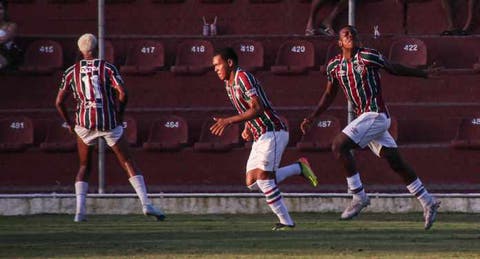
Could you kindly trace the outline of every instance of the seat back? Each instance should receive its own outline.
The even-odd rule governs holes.
[[[177,53],[176,57],[175,66],[171,66],[171,71],[178,74],[203,74],[212,67],[212,60],[214,49],[212,43],[206,40],[194,39],[190,40],[187,40],[180,43],[177,49]]]
[[[340,120],[332,116],[324,115],[319,118],[317,123],[304,135],[301,138],[300,142],[297,143],[297,148],[304,151],[326,151],[331,149],[331,145],[334,138],[341,130]]]
[[[136,119],[130,116],[125,116],[123,121],[124,135],[127,141],[131,146],[135,146],[137,145],[138,137],[137,138],[138,134],[137,124]]]
[[[264,66],[264,49],[262,43],[254,40],[244,40],[233,43],[233,47],[238,56],[238,63],[240,67],[249,72],[253,72],[257,70],[261,70]]]
[[[164,65],[164,47],[162,43],[156,41],[148,40],[142,40],[133,46],[129,51],[126,58],[125,66],[136,66],[140,70],[156,70],[162,68]]]
[[[188,125],[185,119],[181,117],[173,115],[168,115],[170,116],[165,116],[152,122],[149,133],[148,142],[158,142],[166,144],[188,144]]]
[[[50,152],[63,152],[74,151],[76,147],[76,138],[74,134],[70,133],[64,121],[58,120],[49,120],[47,123],[47,131],[46,136],[44,142],[40,143],[40,149]]]
[[[222,152],[231,150],[234,147],[240,145],[240,137],[239,124],[233,124],[224,129],[223,135],[219,136],[213,135],[210,131],[210,127],[216,122],[210,118],[207,118],[204,122],[202,126],[200,137],[198,142],[194,144],[194,150],[199,151],[205,151]]]
[[[463,118],[460,123],[454,140],[452,140],[451,145],[455,148],[478,149],[480,149],[480,117],[475,118]]]
[[[63,64],[63,51],[61,46],[58,42],[51,40],[36,40],[28,45],[25,53],[24,60],[24,64],[18,68],[22,71],[36,73],[51,72],[62,68]]]
[[[414,38],[402,38],[394,41],[391,45],[389,55],[389,60],[393,63],[397,63],[408,66],[413,67],[425,67],[427,64],[427,49],[426,45],[422,40]]]
[[[4,118],[0,119],[0,151],[20,151],[33,144],[34,140],[34,128],[32,120],[30,118],[23,116],[18,117]]]
[[[275,64],[277,65],[294,66],[302,67],[306,68],[310,68],[314,67],[315,63],[315,52],[314,45],[310,42],[306,40],[288,40],[282,44],[278,51]]]

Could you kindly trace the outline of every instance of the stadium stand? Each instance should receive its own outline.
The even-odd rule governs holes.
[[[216,122],[211,118],[207,118],[204,122],[202,127],[201,132],[200,138],[198,142],[194,143],[194,150],[201,152],[224,152],[229,151],[233,148],[239,146],[240,142],[240,128],[238,124],[233,124],[226,128],[222,136],[216,136],[210,133],[210,127]],[[218,117],[223,117],[222,115]]]
[[[19,67],[20,71],[28,73],[41,74],[48,74],[58,70],[62,68],[63,64],[63,53],[62,46],[58,42],[51,40],[36,40],[30,44],[26,50],[24,60],[24,64]]]
[[[13,117],[8,118],[4,118],[0,119],[0,152],[18,152],[23,151],[34,143],[34,126],[32,121],[30,118],[23,116]]]
[[[212,68],[211,61],[213,54],[213,46],[210,41],[204,40],[197,40],[193,39],[191,40],[187,40],[183,42],[178,46],[175,65],[171,67],[171,72],[172,72],[178,75],[188,74],[193,75],[199,75],[203,74]]]
[[[314,46],[311,42],[304,40],[288,40],[282,44],[278,52],[275,64],[271,67],[271,71],[276,74],[294,75],[299,74],[303,74],[307,72],[315,66],[315,50]]]
[[[451,147],[459,149],[480,149],[480,118],[474,117],[468,118],[463,118],[460,123],[455,137],[451,143]]]
[[[134,117],[130,116],[125,116],[124,118],[123,125],[125,134],[124,136],[126,137],[127,141],[130,145],[131,146],[137,146],[138,142],[138,134],[137,123]]]
[[[149,40],[146,40],[138,42],[128,51],[127,55],[125,65],[122,66],[120,70],[122,74],[141,74],[139,75],[151,74],[164,67],[164,49],[163,45],[159,42]]]
[[[178,151],[187,145],[188,141],[188,125],[185,119],[181,117],[173,115],[165,116],[152,122],[149,133],[148,140],[143,143],[143,149],[149,151]]]

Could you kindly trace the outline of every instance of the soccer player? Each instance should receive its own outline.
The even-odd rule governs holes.
[[[97,38],[91,34],[84,34],[78,40],[78,48],[84,58],[65,70],[56,100],[56,107],[60,115],[68,126],[69,131],[77,135],[77,146],[80,165],[75,181],[76,207],[75,222],[86,221],[86,210],[85,203],[91,167],[91,157],[94,145],[99,137],[104,138],[115,154],[121,166],[129,177],[129,181],[140,199],[145,215],[153,216],[162,221],[165,217],[163,212],[153,206],[151,201],[148,197],[144,178],[135,164],[129,151],[128,144],[124,136],[122,123],[125,109],[128,100],[123,81],[115,66],[94,57],[97,46]],[[71,120],[64,103],[68,92],[72,92],[76,102],[75,121]],[[118,109],[115,99],[118,98]]]
[[[429,229],[435,220],[440,202],[428,193],[421,181],[410,167],[402,158],[398,150],[396,142],[388,132],[391,123],[390,115],[382,97],[379,70],[383,68],[394,75],[422,77],[426,78],[435,69],[421,70],[390,63],[377,50],[359,47],[358,34],[355,28],[351,26],[346,26],[339,31],[338,45],[341,49],[341,53],[329,61],[327,67],[327,83],[325,91],[313,113],[303,120],[301,124],[301,129],[304,134],[316,123],[316,118],[330,106],[340,88],[344,91],[346,98],[351,102],[357,118],[348,124],[333,140],[332,149],[335,156],[342,164],[346,172],[348,188],[353,195],[352,203],[341,213],[341,219],[347,220],[353,218],[364,208],[370,204],[369,199],[365,192],[350,149],[369,147],[376,155],[386,159],[393,170],[401,176],[409,191],[417,197],[424,209],[424,229]]]
[[[288,230],[294,228],[295,224],[290,216],[277,184],[288,177],[296,175],[303,175],[314,187],[319,183],[306,158],[301,158],[295,163],[278,169],[281,157],[288,143],[289,135],[286,127],[272,107],[259,83],[253,75],[241,69],[238,65],[238,58],[233,48],[225,48],[215,52],[213,59],[213,67],[220,80],[224,81],[227,94],[239,115],[222,118],[214,118],[215,122],[210,129],[212,134],[220,136],[230,124],[246,122],[241,137],[247,141],[254,140],[249,158],[246,167],[246,184],[249,189],[253,190],[258,188],[264,193],[267,203],[278,218],[280,222],[274,226],[272,230]]]

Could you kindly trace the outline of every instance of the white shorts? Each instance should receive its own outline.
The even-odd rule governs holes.
[[[391,119],[387,117],[385,113],[367,112],[362,114],[345,127],[342,132],[346,135],[362,148],[366,147],[368,145],[372,152],[379,156],[382,146],[393,148],[398,147],[395,141],[388,131],[391,123]]]
[[[102,137],[104,138],[108,146],[114,146],[123,134],[123,126],[120,125],[113,129],[109,131],[90,130],[80,126],[76,125],[74,131],[75,130],[76,134],[80,137],[85,144],[90,146],[96,144],[97,142],[96,143],[97,138]]]
[[[282,130],[280,131],[273,131],[267,132],[261,135],[258,140],[253,143],[251,151],[248,159],[246,169],[246,173],[254,169],[260,169],[264,171],[270,171],[272,172],[277,170],[280,164],[281,158],[289,140],[289,132]]]

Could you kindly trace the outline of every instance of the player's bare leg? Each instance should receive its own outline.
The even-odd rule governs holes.
[[[436,218],[437,211],[441,202],[436,200],[433,196],[429,194],[427,190],[423,185],[423,184],[416,174],[411,168],[403,159],[400,154],[397,148],[389,148],[383,147],[380,153],[381,157],[385,158],[388,162],[390,166],[395,172],[401,176],[409,191],[411,193],[419,200],[424,210],[424,228],[427,230],[432,226]]]
[[[125,171],[129,177],[129,181],[135,190],[140,200],[142,205],[142,209],[144,214],[150,216],[154,216],[158,221],[164,220],[165,216],[162,210],[158,209],[154,207],[151,201],[148,197],[146,185],[143,176],[138,168],[134,162],[129,150],[128,143],[123,136],[117,141],[117,143],[111,147],[117,158],[121,166]]]
[[[79,159],[79,169],[76,176],[75,181],[76,207],[76,211],[74,221],[79,222],[86,221],[86,197],[88,190],[88,181],[90,176],[91,168],[92,155],[93,151],[93,146],[89,146],[84,143],[81,138],[77,137],[77,147]]]
[[[340,161],[345,170],[346,174],[348,189],[351,194],[352,192],[353,198],[350,204],[343,212],[340,219],[345,220],[351,219],[359,214],[362,209],[366,207],[370,204],[370,200],[366,194],[361,181],[360,176],[357,170],[355,161],[352,153],[351,152],[352,149],[358,148],[358,145],[352,141],[349,137],[342,132],[336,136],[332,144],[332,150],[336,159]]]
[[[276,183],[275,176],[275,172],[268,172],[257,168],[247,172],[246,177],[246,184],[250,189],[255,183],[262,192],[263,192],[266,198],[267,203],[271,209],[277,216],[280,222],[274,226],[273,230],[285,230],[293,228],[295,224],[291,218],[280,191]]]

